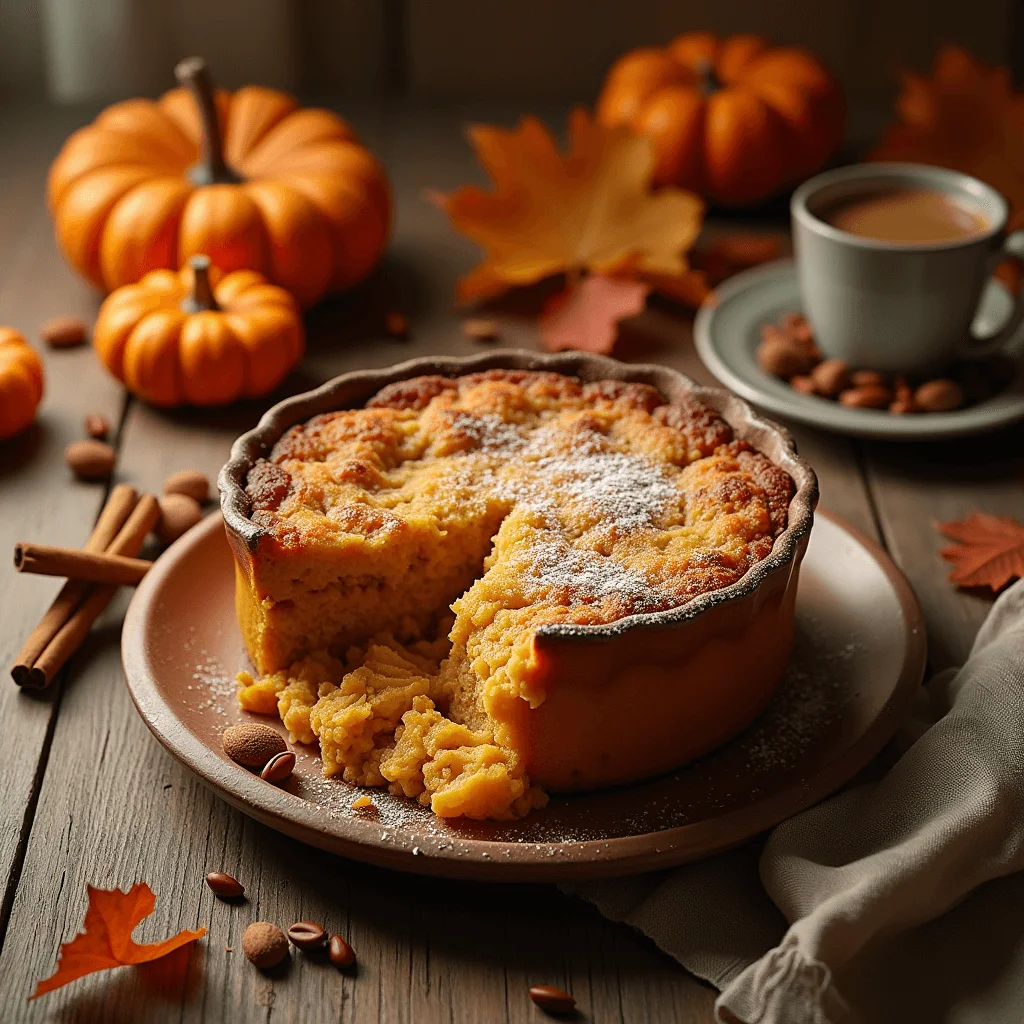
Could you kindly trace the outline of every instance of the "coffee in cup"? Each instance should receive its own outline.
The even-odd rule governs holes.
[[[1004,237],[1008,206],[997,190],[963,173],[923,165],[868,163],[816,175],[797,189],[791,203],[798,276],[804,309],[823,355],[853,366],[910,375],[939,373],[953,360],[986,356],[1007,346],[1024,319],[1024,305],[1019,297],[1009,322],[992,338],[976,339],[970,332],[983,290],[997,263],[1008,255],[1024,257],[1024,231]]]

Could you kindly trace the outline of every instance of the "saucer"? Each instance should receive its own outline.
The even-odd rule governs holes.
[[[922,440],[943,439],[991,432],[1024,418],[1024,362],[1020,337],[1007,352],[1020,360],[1015,379],[999,393],[968,408],[944,413],[894,415],[885,411],[847,408],[836,402],[793,391],[785,381],[766,374],[757,364],[756,353],[762,325],[776,322],[783,314],[802,310],[794,261],[780,260],[736,275],[717,288],[711,299],[697,313],[694,330],[697,351],[707,368],[728,388],[761,408],[782,417],[848,435],[897,440]],[[974,328],[982,336],[993,333],[1010,317],[1013,301],[1004,287],[991,280],[985,288]]]

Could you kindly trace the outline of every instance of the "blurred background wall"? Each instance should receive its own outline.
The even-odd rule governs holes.
[[[723,33],[756,32],[811,48],[828,63],[846,86],[855,125],[888,108],[899,68],[926,70],[938,45],[955,41],[988,62],[1020,64],[1023,0],[560,0],[0,0],[0,97],[25,96],[71,102],[157,92],[171,84],[171,67],[179,57],[199,52],[211,62],[219,81],[228,86],[254,81],[351,98],[403,95],[425,100],[591,101],[610,62],[629,46],[662,42],[682,31],[703,27]]]

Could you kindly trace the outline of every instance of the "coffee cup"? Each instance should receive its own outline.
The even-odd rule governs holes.
[[[1024,231],[1004,234],[1009,208],[999,191],[961,172],[907,163],[867,163],[826,172],[807,181],[794,192],[791,203],[796,261],[804,312],[813,327],[816,342],[824,357],[842,360],[852,367],[915,375],[940,373],[953,360],[985,357],[1006,347],[1024,320],[1024,300],[1018,295],[1010,320],[994,336],[979,338],[971,330],[983,290],[998,263],[1009,256],[1024,258]]]

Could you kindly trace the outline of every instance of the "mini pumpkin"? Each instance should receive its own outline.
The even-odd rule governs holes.
[[[148,273],[139,283],[118,288],[102,303],[94,329],[93,343],[101,361],[133,393],[155,405],[224,405],[240,398],[262,396],[275,388],[304,354],[304,336],[301,316],[292,295],[254,271],[237,271],[221,276],[204,256],[194,256],[180,273],[162,269]]]
[[[607,125],[627,125],[652,139],[657,157],[655,185],[677,184],[726,205],[741,205],[760,200],[814,173],[823,165],[841,140],[846,110],[841,89],[817,59],[801,49],[772,47],[763,37],[744,35],[721,39],[707,32],[680,35],[665,48],[641,48],[626,54],[610,69],[598,102],[598,118]]]
[[[68,139],[48,173],[48,199],[59,245],[71,265],[105,292],[139,280],[152,269],[178,269],[194,254],[206,253],[223,272],[253,268],[293,293],[302,306],[311,305],[329,291],[347,288],[362,279],[377,263],[385,245],[390,225],[390,190],[384,170],[342,118],[325,109],[301,108],[293,97],[272,89],[250,85],[232,93],[215,90],[203,60],[194,57],[179,64],[175,72],[182,85],[154,101],[137,98],[114,104]]]
[[[0,326],[0,439],[9,438],[22,431],[33,422],[44,391],[44,374],[39,356],[30,346],[22,334],[12,328]]]

